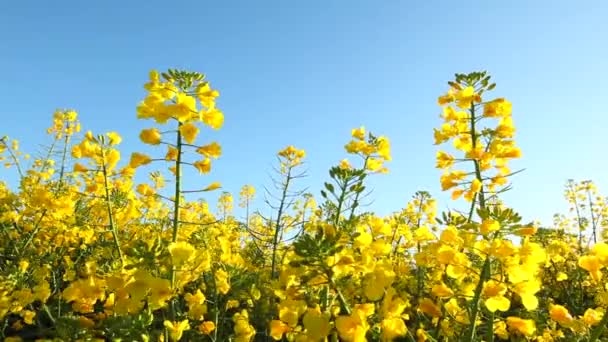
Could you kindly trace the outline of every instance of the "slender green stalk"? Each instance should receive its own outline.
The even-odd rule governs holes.
[[[360,195],[361,192],[357,192],[353,201],[353,203],[350,215],[349,216],[349,221],[352,221],[354,217],[356,208],[357,208],[359,203],[358,202]],[[364,161],[363,168],[364,171],[367,167],[369,156],[367,156]],[[360,186],[363,184],[363,180],[361,179],[358,183],[359,187]]]
[[[587,189],[587,196],[589,204],[589,210],[591,217],[592,230],[593,240],[594,244],[597,243],[597,228],[596,219],[593,210],[593,205],[592,196],[589,189]]]
[[[479,281],[477,285],[474,293],[474,297],[472,301],[471,316],[469,329],[465,338],[464,341],[471,342],[475,341],[476,327],[479,310],[479,303],[485,280],[488,275],[490,268],[490,260],[487,256],[483,265],[482,270]]]
[[[284,185],[282,190],[282,194],[280,203],[275,224],[275,228],[273,240],[273,245],[271,269],[271,279],[277,279],[278,275],[276,271],[277,265],[277,253],[279,241],[279,237],[281,230],[281,221],[283,213],[287,195],[288,188],[292,179],[291,172],[293,168],[289,167]]]
[[[334,279],[334,278],[330,268],[327,274],[328,279],[331,286],[336,292],[338,299],[341,305],[341,309],[348,315],[352,314],[351,313],[351,309],[350,306],[343,295]]]
[[[172,227],[172,242],[176,242],[178,234],[179,226],[179,220],[181,200],[181,177],[182,137],[180,129],[179,129],[182,125],[181,121],[178,125],[176,141],[176,145],[177,153],[175,164],[175,180],[174,207]],[[174,287],[175,285],[176,268],[174,264],[171,269],[170,277],[171,281],[171,286]]]
[[[348,184],[348,182],[344,180],[344,184],[340,187],[341,193],[339,198],[338,199],[338,203],[336,212],[336,216],[334,220],[334,225],[338,230],[338,226],[342,209],[342,206],[344,202],[346,196],[346,192]]]
[[[465,341],[469,342],[473,342],[475,338],[477,320],[479,312],[479,302],[485,281],[491,276],[491,261],[490,256],[486,256],[478,282],[475,291],[473,300],[471,304],[471,313],[469,329],[465,338]],[[470,109],[471,118],[470,119],[470,131],[472,142],[472,148],[475,149],[477,137],[476,126],[475,106],[472,102]],[[482,183],[481,169],[478,161],[474,159],[475,174],[476,178]],[[485,210],[486,204],[482,186],[478,194],[480,208]],[[471,210],[470,216],[471,218],[473,210]]]
[[[62,153],[62,158],[59,177],[59,188],[61,189],[63,186],[64,177],[65,173],[65,169],[67,157],[67,151],[69,143],[70,138],[70,134],[66,134],[64,139],[64,143]]]
[[[106,207],[108,215],[109,223],[116,249],[118,253],[121,262],[121,266],[124,266],[124,259],[122,251],[120,245],[118,235],[117,228],[115,224],[113,214],[113,210],[110,197],[108,180],[105,156],[105,152],[102,146],[101,152],[102,162],[102,169],[104,181],[105,197]]]

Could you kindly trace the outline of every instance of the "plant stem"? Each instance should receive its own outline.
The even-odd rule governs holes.
[[[278,209],[277,218],[275,224],[275,229],[273,239],[273,245],[271,271],[271,279],[277,279],[278,275],[276,271],[277,264],[276,260],[279,241],[279,237],[281,230],[281,221],[286,200],[288,188],[292,179],[291,174],[292,169],[293,168],[289,167],[284,185],[282,191],[281,201]]]
[[[479,302],[487,273],[489,273],[490,265],[490,261],[489,257],[486,257],[483,266],[479,281],[476,287],[473,300],[472,301],[471,316],[469,329],[466,337],[464,341],[471,342],[475,340],[476,327],[477,319],[479,311]]]
[[[112,205],[111,203],[109,189],[106,164],[105,157],[105,152],[102,146],[101,150],[102,162],[102,169],[104,181],[105,194],[106,210],[107,208],[109,222],[114,241],[120,260],[122,266],[124,266],[124,258],[121,249],[120,245],[116,226],[114,221]]]

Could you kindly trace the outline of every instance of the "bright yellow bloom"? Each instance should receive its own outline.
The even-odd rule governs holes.
[[[206,174],[210,172],[211,170],[211,161],[209,158],[205,158],[204,160],[197,161],[193,163],[193,166],[202,174]]]
[[[211,158],[219,158],[221,155],[221,147],[218,143],[214,142],[211,143],[211,144],[204,146],[199,147],[196,151],[198,153]]]
[[[178,242],[172,242],[168,248],[172,258],[173,264],[179,267],[180,266],[190,261],[193,256],[195,250],[193,246],[187,242],[183,241]]]
[[[344,159],[340,161],[339,167],[344,170],[347,170],[352,168],[351,164],[350,163],[347,159]]]
[[[289,331],[289,326],[279,320],[272,320],[270,323],[270,335],[273,339],[278,341],[282,339],[283,335]]]
[[[179,127],[179,131],[186,142],[190,144],[193,144],[196,139],[197,134],[199,133],[199,129],[194,123],[190,122],[183,124]]]
[[[352,129],[351,133],[352,137],[357,139],[360,140],[364,140],[365,138],[366,132],[364,127],[363,126],[359,128]]]
[[[215,323],[212,321],[206,321],[202,323],[201,323],[198,328],[199,331],[206,335],[208,335],[215,330]]]
[[[506,323],[511,331],[518,333],[524,336],[533,336],[536,331],[535,321],[528,319],[524,319],[517,317],[512,316],[507,318]]]
[[[330,325],[328,316],[320,312],[319,307],[314,309],[307,309],[307,310],[302,319],[303,326],[306,330],[307,336],[313,341],[318,341],[324,339],[330,332]]]
[[[600,281],[602,277],[601,269],[605,266],[600,263],[600,258],[594,255],[590,255],[588,256],[583,256],[579,258],[578,265],[582,268],[589,272],[592,278],[596,281]]]
[[[151,162],[151,158],[147,155],[135,152],[136,153],[132,153],[129,165],[132,168],[136,168],[140,166],[149,164]]]
[[[485,219],[480,226],[480,231],[484,236],[496,231],[500,230],[500,223],[492,219]]]
[[[105,134],[109,137],[109,145],[113,146],[114,145],[121,144],[119,143],[123,140],[122,139],[118,133],[114,132],[110,132]]]
[[[161,135],[160,131],[156,128],[149,128],[151,129],[146,129],[142,130],[139,137],[140,137],[141,141],[147,144],[156,145],[160,144],[161,140]]]
[[[480,102],[481,100],[479,94],[477,94],[472,86],[469,86],[455,93],[455,97],[457,106],[463,109],[469,109],[474,102]]]
[[[488,117],[505,117],[511,115],[512,106],[510,102],[503,98],[499,98],[485,104],[484,109],[483,116]]]
[[[202,110],[199,114],[201,121],[202,121],[210,127],[217,130],[218,129],[222,127],[224,121],[224,117],[222,112],[217,109],[213,108],[213,109],[206,110]]]
[[[583,318],[583,322],[588,326],[594,326],[598,324],[601,320],[604,314],[599,311],[590,308],[585,311]]]
[[[570,325],[573,321],[574,319],[571,315],[566,308],[560,305],[552,305],[549,311],[549,312],[551,319],[557,322],[562,325],[566,326]]]
[[[117,164],[120,159],[120,152],[115,149],[111,149],[107,151],[107,152],[105,160],[106,166],[108,170],[111,170],[115,168]]]
[[[173,322],[166,320],[165,320],[163,324],[167,329],[169,332],[170,339],[175,342],[180,340],[182,337],[184,331],[190,329],[189,322],[187,319],[180,322]]]
[[[419,310],[424,313],[431,315],[433,317],[442,317],[442,313],[440,307],[434,303],[431,299],[427,298],[423,298],[420,302],[418,309]]]
[[[503,312],[509,310],[510,306],[510,301],[504,296],[507,290],[506,286],[499,282],[494,281],[490,281],[484,284],[483,292],[483,296],[486,298],[484,302],[487,308],[490,312],[494,312],[498,310]]]
[[[168,109],[174,118],[183,123],[191,119],[197,115],[198,111],[196,107],[196,102],[195,98],[189,95],[180,92],[176,94],[175,99],[175,104],[169,105]]]
[[[144,183],[137,185],[136,190],[140,195],[145,196],[152,196],[156,194],[156,192],[152,187],[145,183]]]

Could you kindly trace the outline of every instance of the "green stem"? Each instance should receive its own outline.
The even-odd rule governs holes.
[[[330,270],[327,275],[332,288],[335,290],[339,301],[341,305],[341,309],[348,315],[352,314],[351,313],[351,309],[348,303],[337,285]]]
[[[594,244],[597,243],[597,228],[596,221],[593,210],[593,205],[592,196],[589,189],[587,191],[587,196],[589,204],[589,210],[591,217],[592,229],[592,233]]]
[[[483,265],[479,280],[475,290],[474,297],[471,306],[471,312],[470,325],[465,341],[469,342],[473,342],[475,338],[477,320],[480,307],[479,303],[485,281],[491,276],[491,261],[490,256],[486,256]],[[477,139],[476,126],[475,105],[471,103],[470,111],[471,115],[470,124],[470,131],[472,142],[472,149],[476,149]],[[481,182],[483,181],[480,166],[478,160],[473,160],[475,169],[475,177]],[[482,186],[478,194],[480,208],[485,210],[486,204]],[[472,218],[472,211],[471,209],[470,217]]]
[[[336,231],[338,228],[338,226],[341,214],[343,202],[344,202],[346,195],[346,190],[348,185],[348,181],[344,181],[344,184],[340,187],[341,193],[339,198],[338,199],[338,203],[336,212],[336,216],[334,220],[334,224]]]
[[[485,281],[486,277],[490,270],[490,261],[489,257],[486,257],[483,266],[479,281],[476,287],[473,300],[471,306],[471,316],[469,330],[467,331],[467,335],[464,341],[471,342],[475,341],[477,319],[479,312],[479,302]]]
[[[115,245],[117,251],[121,262],[121,266],[124,266],[124,258],[121,249],[119,241],[117,229],[114,221],[112,205],[111,203],[109,189],[106,164],[105,158],[105,154],[103,146],[101,150],[102,164],[102,169],[104,181],[105,194],[106,210],[107,208],[109,222]]]
[[[176,242],[177,240],[179,225],[179,220],[181,200],[181,177],[182,137],[181,132],[179,128],[183,125],[179,121],[177,131],[176,144],[177,154],[175,164],[175,181],[174,204],[174,208],[172,226],[172,242]],[[175,286],[176,268],[174,264],[171,268],[170,279],[172,288]]]
[[[494,313],[490,311],[487,323],[487,328],[485,342],[494,342],[494,334],[493,327],[494,317]]]
[[[271,275],[271,279],[277,279],[278,275],[276,271],[277,265],[277,253],[279,241],[279,237],[281,230],[281,221],[283,213],[287,195],[288,188],[292,179],[291,174],[292,169],[293,168],[289,167],[286,178],[286,180],[283,186],[281,200],[278,210],[277,217],[275,224],[275,229],[273,238],[272,253]]]
[[[349,221],[352,221],[354,217],[355,211],[358,206],[359,203],[358,202],[361,192],[356,192],[352,207],[351,212],[349,216]],[[368,164],[369,156],[366,156],[363,166],[363,170],[366,170],[367,164]],[[363,183],[363,179],[361,179],[358,183],[358,184],[360,187]]]
[[[174,203],[173,223],[172,238],[172,242],[176,242],[179,226],[179,219],[181,199],[181,167],[182,145],[182,139],[181,132],[179,129],[182,125],[181,121],[178,125],[176,146],[177,150],[177,155],[175,163],[175,184]]]
[[[67,157],[67,149],[69,144],[70,136],[71,135],[66,134],[64,140],[64,144],[62,152],[62,159],[59,177],[59,188],[61,189],[63,186],[64,177],[65,173],[65,168]]]

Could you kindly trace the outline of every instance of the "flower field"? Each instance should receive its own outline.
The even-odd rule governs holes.
[[[516,144],[511,102],[491,94],[496,86],[486,72],[456,74],[438,100],[438,119],[434,134],[441,187],[463,211],[438,212],[436,201],[429,192],[416,192],[406,207],[384,218],[369,212],[360,203],[368,195],[367,180],[389,172],[388,161],[392,159],[389,138],[369,132],[362,127],[353,129],[344,146],[347,157],[330,169],[322,191],[314,195],[298,190],[306,152],[290,145],[277,153],[276,175],[264,215],[253,209],[259,192],[245,184],[238,195],[219,191],[222,185],[212,180],[213,161],[222,155],[221,142],[203,141],[204,131],[221,129],[225,116],[215,103],[219,94],[201,73],[169,69],[162,73],[152,71],[145,87],[147,94],[137,107],[136,116],[150,124],[138,134],[142,144],[156,152],[120,155],[121,136],[115,132],[92,132],[82,127],[74,110],[57,111],[47,132],[52,141],[45,158],[30,158],[11,136],[0,139],[0,159],[20,180],[10,185],[0,179],[0,337],[7,341],[452,341],[608,341],[608,243],[608,202],[590,181],[568,181],[563,194],[572,211],[556,216],[554,227],[549,228],[522,221],[515,208],[508,208],[500,201],[518,171],[509,168],[509,163],[523,154]],[[207,187],[192,188],[201,181],[182,176],[187,168],[197,170]],[[247,216],[240,218],[233,214],[233,205],[240,205]],[[203,199],[219,197],[217,209],[209,207]]]

